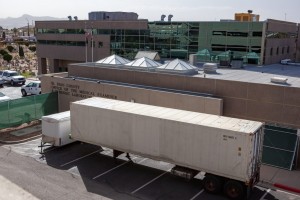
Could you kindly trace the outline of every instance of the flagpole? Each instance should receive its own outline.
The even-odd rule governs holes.
[[[87,51],[88,47],[87,49],[88,43],[87,34],[86,21],[85,23],[85,48],[86,46],[85,51],[85,56],[86,60],[85,58],[86,62],[87,64]]]
[[[92,63],[93,61],[93,50],[94,46],[93,37],[93,24],[92,22],[91,36],[92,52],[92,57],[91,55],[92,59]]]

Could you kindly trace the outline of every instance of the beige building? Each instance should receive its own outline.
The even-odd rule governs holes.
[[[95,96],[147,104],[167,107],[231,117],[265,122],[268,127],[274,127],[279,130],[279,133],[289,130],[296,132],[300,130],[300,120],[299,116],[300,110],[300,70],[295,66],[291,66],[275,65],[263,67],[248,67],[244,70],[238,69],[217,69],[217,73],[205,74],[201,71],[193,75],[188,75],[171,72],[155,70],[149,71],[128,68],[124,65],[113,65],[92,63],[71,64],[67,73],[50,74],[42,76],[42,92],[58,91],[59,95],[59,110],[62,111],[68,110],[70,102]],[[297,151],[295,146],[291,152],[294,158]],[[279,82],[276,82],[278,76],[282,77]],[[296,146],[296,141],[292,140],[291,142]],[[300,158],[297,157],[299,165]],[[284,141],[284,139],[279,139],[279,141]]]
[[[279,135],[283,133],[285,137],[275,138],[274,146],[266,145],[264,150],[273,162],[280,160],[285,169],[300,163],[300,153],[297,157],[297,132],[300,128],[300,74],[299,67],[282,65],[278,64],[260,67],[247,65],[244,69],[217,69],[217,73],[207,73],[195,71],[193,66],[176,61],[182,64],[181,69],[188,66],[187,72],[169,70],[167,61],[165,67],[159,67],[144,69],[129,66],[122,62],[105,62],[105,57],[114,54],[133,60],[139,51],[157,51],[162,60],[172,60],[178,57],[185,61],[192,54],[204,57],[206,62],[218,62],[224,59],[243,60],[244,63],[256,65],[278,63],[283,59],[300,60],[299,53],[299,31],[296,23],[273,20],[267,20],[263,22],[177,22],[169,21],[149,22],[145,20],[117,21],[119,20],[99,20],[51,21],[36,22],[37,34],[37,53],[39,65],[39,74],[56,73],[42,76],[42,92],[59,91],[59,110],[64,111],[69,109],[70,102],[95,96],[167,107],[265,122],[267,134]],[[207,52],[210,55],[200,55],[198,51]],[[283,157],[279,160],[271,155],[279,155]]]
[[[198,62],[221,62],[223,59],[228,60],[236,59],[241,60],[246,64],[264,65],[267,64],[279,63],[281,59],[296,59],[296,43],[298,35],[298,27],[296,23],[275,20],[269,19],[265,21],[248,21],[242,22],[238,21],[202,22],[159,21],[151,22],[144,20],[132,18],[131,20],[117,20],[120,13],[113,17],[113,13],[107,13],[112,15],[111,17],[100,20],[45,21],[36,21],[37,42],[38,74],[63,72],[68,70],[68,64],[80,62],[93,62],[101,59],[107,56],[114,54],[133,60],[139,51],[153,51],[157,52],[162,60],[179,58],[184,60],[188,60],[190,54],[197,54],[199,58]],[[201,55],[202,51],[209,52],[208,55]]]

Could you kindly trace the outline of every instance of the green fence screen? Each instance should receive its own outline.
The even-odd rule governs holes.
[[[279,127],[274,126],[266,125],[264,130],[264,137],[262,161],[262,163],[282,168],[291,170],[292,168],[295,157],[297,146],[298,141],[297,130],[295,129],[291,129]]]
[[[15,126],[35,120],[39,119],[43,116],[59,112],[58,111],[58,96],[57,92],[53,92],[55,93],[50,93],[44,94],[25,97],[11,100],[3,102],[0,102],[0,129],[2,129]]]

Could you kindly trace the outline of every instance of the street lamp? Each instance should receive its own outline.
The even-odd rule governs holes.
[[[30,36],[29,29],[29,21],[26,17],[27,22],[27,26],[28,38]]]

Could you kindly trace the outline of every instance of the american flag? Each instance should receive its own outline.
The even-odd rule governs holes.
[[[88,43],[88,40],[91,36],[91,32],[87,31],[88,32],[85,32],[86,43]]]

